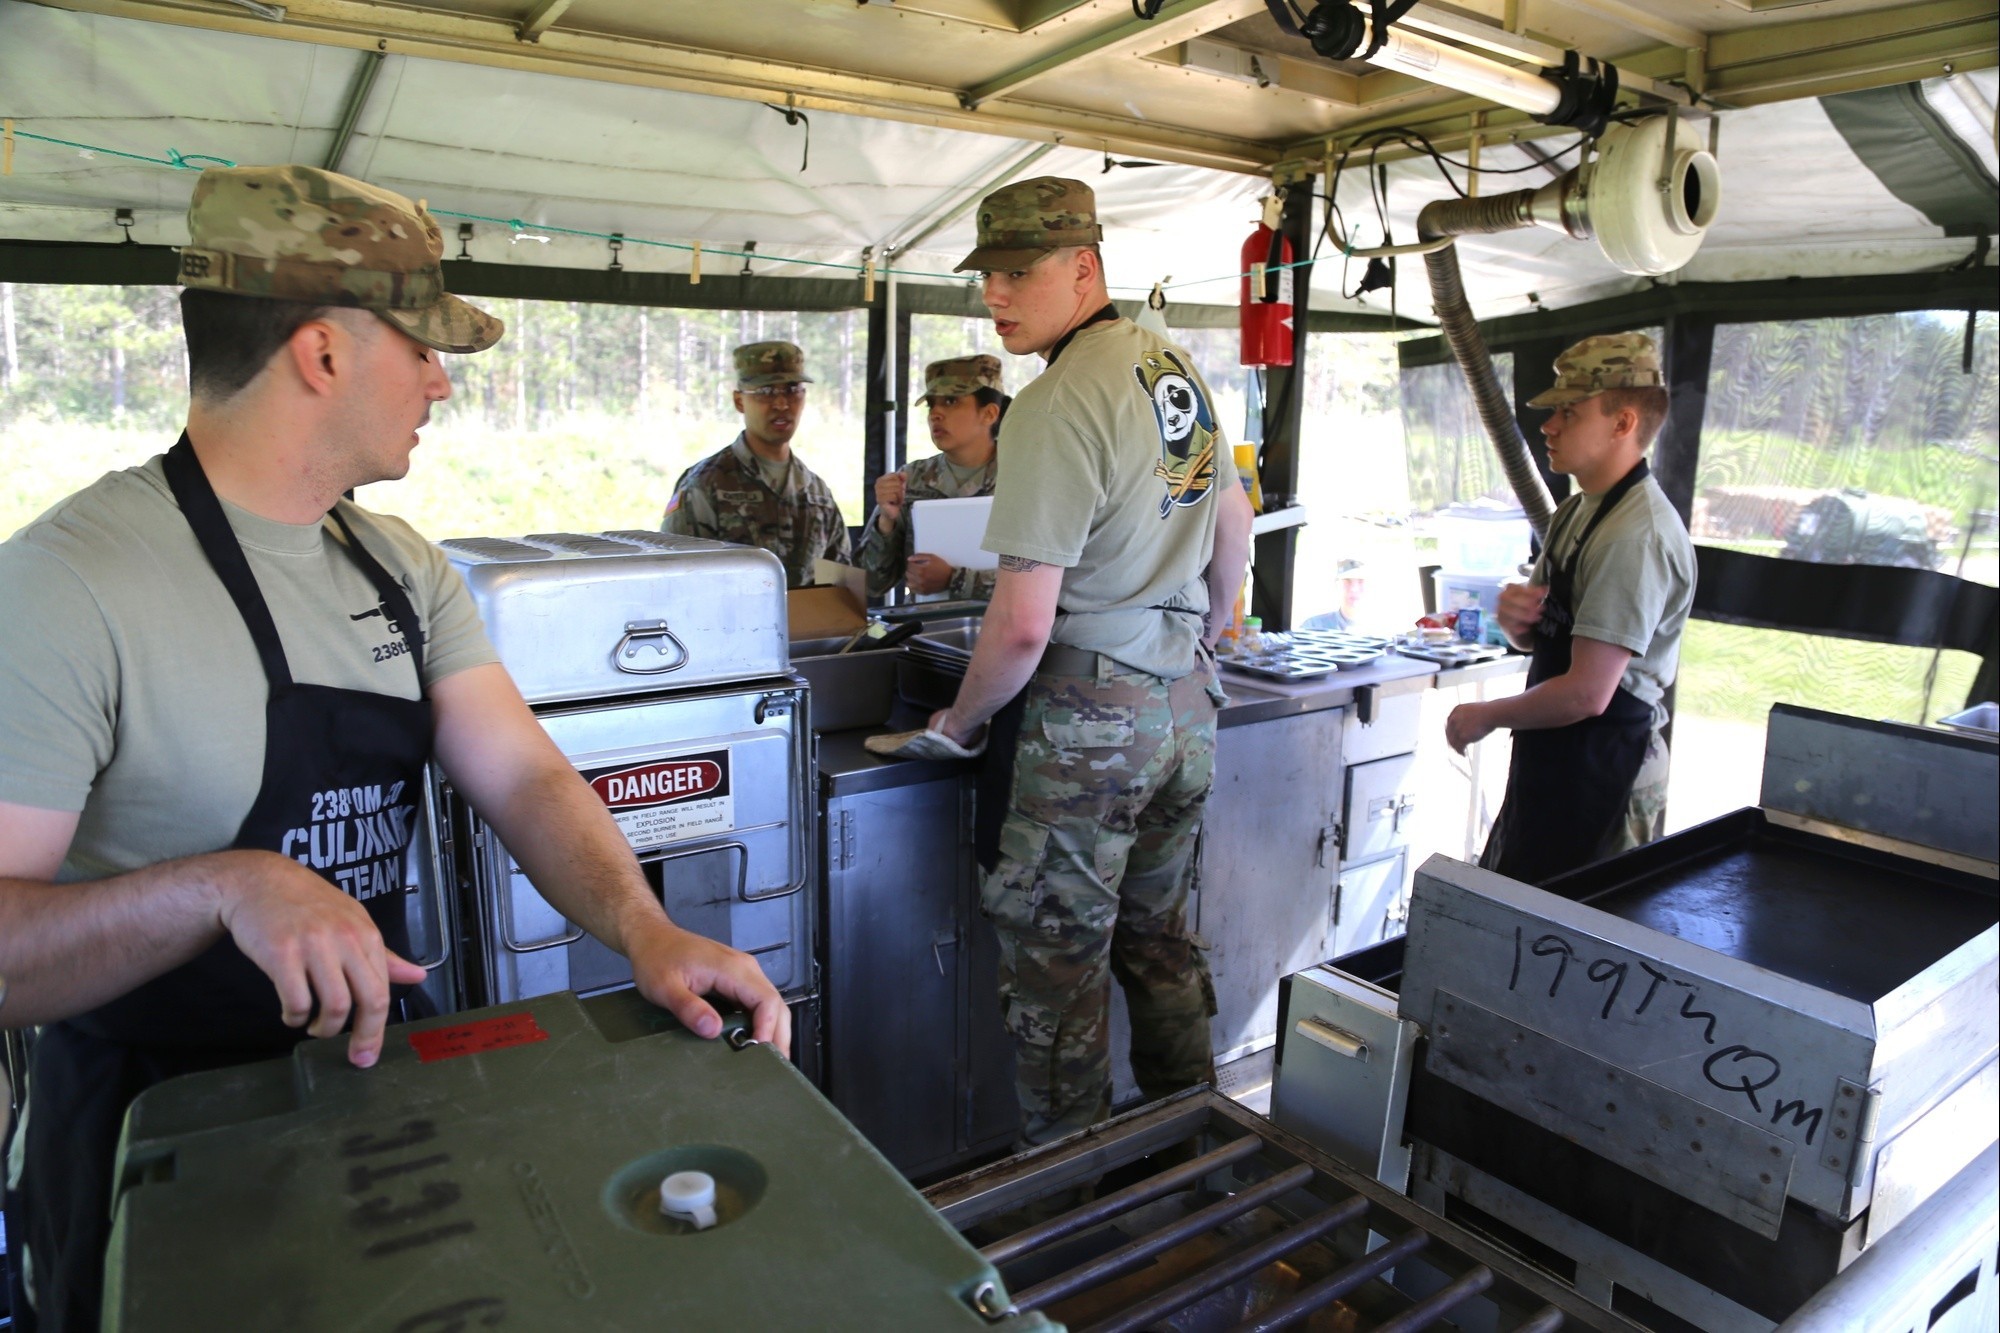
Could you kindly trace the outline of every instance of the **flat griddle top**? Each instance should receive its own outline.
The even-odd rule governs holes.
[[[1872,1004],[2000,920],[1995,885],[1976,876],[1769,824],[1752,808],[1674,835],[1628,855],[1574,872],[1547,885],[1549,890],[1649,928],[1857,1001]]]

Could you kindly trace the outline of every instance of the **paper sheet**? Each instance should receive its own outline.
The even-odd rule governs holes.
[[[997,556],[980,548],[993,503],[992,496],[917,501],[910,506],[915,552],[935,555],[957,568],[992,571],[997,568]]]

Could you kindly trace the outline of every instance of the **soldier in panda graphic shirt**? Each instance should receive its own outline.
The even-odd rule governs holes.
[[[1015,1048],[1022,1144],[1045,1143],[1106,1118],[1110,1107],[1109,983],[1122,984],[1132,1019],[1132,1068],[1145,1096],[1155,1099],[1214,1076],[1208,1022],[1216,1007],[1206,966],[1185,920],[1196,833],[1211,782],[1219,688],[1211,649],[1220,624],[1210,607],[1228,607],[1247,563],[1251,513],[1205,385],[1187,353],[1120,316],[1108,300],[1093,192],[1077,180],[1040,178],[1003,187],[980,204],[977,248],[960,267],[984,274],[984,297],[1009,352],[1043,355],[1049,367],[1016,397],[1002,425],[995,502],[983,545],[1001,561],[990,610],[958,699],[930,725],[962,745],[987,743],[977,831],[983,907],[999,934],[1004,1019]]]

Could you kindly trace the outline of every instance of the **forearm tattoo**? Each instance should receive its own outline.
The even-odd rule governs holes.
[[[1002,555],[998,559],[998,565],[1001,570],[1023,573],[1029,572],[1040,567],[1043,562],[1016,556]]]

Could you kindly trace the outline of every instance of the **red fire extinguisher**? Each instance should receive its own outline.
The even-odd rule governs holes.
[[[1290,241],[1269,225],[1260,223],[1245,241],[1240,252],[1240,301],[1241,364],[1246,367],[1287,366],[1293,365],[1293,294],[1294,288],[1293,251]]]

